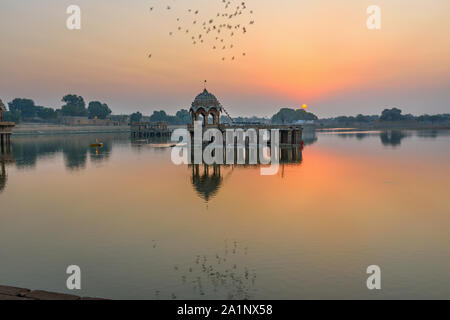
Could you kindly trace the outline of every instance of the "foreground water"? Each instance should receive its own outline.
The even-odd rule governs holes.
[[[178,299],[210,299],[399,298],[450,298],[450,135],[448,131],[424,131],[420,132],[326,132],[308,135],[301,159],[282,166],[276,176],[261,176],[258,167],[223,167],[205,172],[203,167],[174,166],[170,160],[170,150],[132,143],[127,135],[14,137],[12,154],[0,157],[0,284],[71,293],[66,289],[67,265],[79,265],[82,271],[82,290],[74,294],[109,298]],[[382,291],[369,291],[366,286],[366,268],[374,263],[382,269]],[[88,147],[97,138],[106,144],[98,150]]]

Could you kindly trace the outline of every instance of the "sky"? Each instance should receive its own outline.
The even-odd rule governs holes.
[[[213,33],[205,35],[200,23],[225,11],[222,0],[42,0],[38,1],[2,0],[0,6],[0,98],[5,104],[17,97],[33,99],[37,105],[60,108],[63,95],[71,93],[83,96],[86,102],[97,100],[107,103],[115,114],[130,113],[138,110],[147,115],[156,110],[164,110],[171,114],[183,108],[188,109],[195,96],[203,90],[205,79],[209,91],[213,93],[232,116],[271,116],[282,107],[298,108],[307,103],[308,110],[321,117],[364,114],[380,114],[384,108],[397,107],[411,114],[450,113],[450,0],[248,0],[230,1],[232,8],[245,1],[247,10],[234,20],[246,26],[247,32],[236,30],[234,35],[221,33],[224,43],[218,44]],[[81,30],[70,30],[65,26],[69,15],[65,12],[69,5],[78,5],[81,10]],[[381,8],[381,30],[369,30],[365,24],[369,16],[366,11],[372,4]],[[193,44],[192,35],[201,33],[205,42]],[[196,16],[187,9],[200,10]]]

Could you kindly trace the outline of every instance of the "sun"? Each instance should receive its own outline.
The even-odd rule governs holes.
[[[303,104],[302,107],[303,110],[306,110],[307,109],[307,105],[305,104]]]

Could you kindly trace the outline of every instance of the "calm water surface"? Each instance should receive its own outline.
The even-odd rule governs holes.
[[[371,298],[450,298],[450,135],[448,131],[400,132],[342,132],[309,133],[301,159],[282,166],[276,176],[261,176],[259,168],[238,166],[209,169],[173,165],[170,160],[170,150],[132,143],[127,135],[14,137],[12,154],[0,156],[0,284],[66,292],[66,266],[75,264],[82,268],[82,290],[78,295],[112,298],[179,299],[236,299]],[[366,289],[366,267],[374,263],[382,268],[382,291],[372,292]],[[99,151],[88,147],[97,138],[106,144]]]

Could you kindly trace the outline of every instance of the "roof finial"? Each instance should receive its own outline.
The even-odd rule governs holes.
[[[207,80],[204,80],[204,88],[206,91]]]

